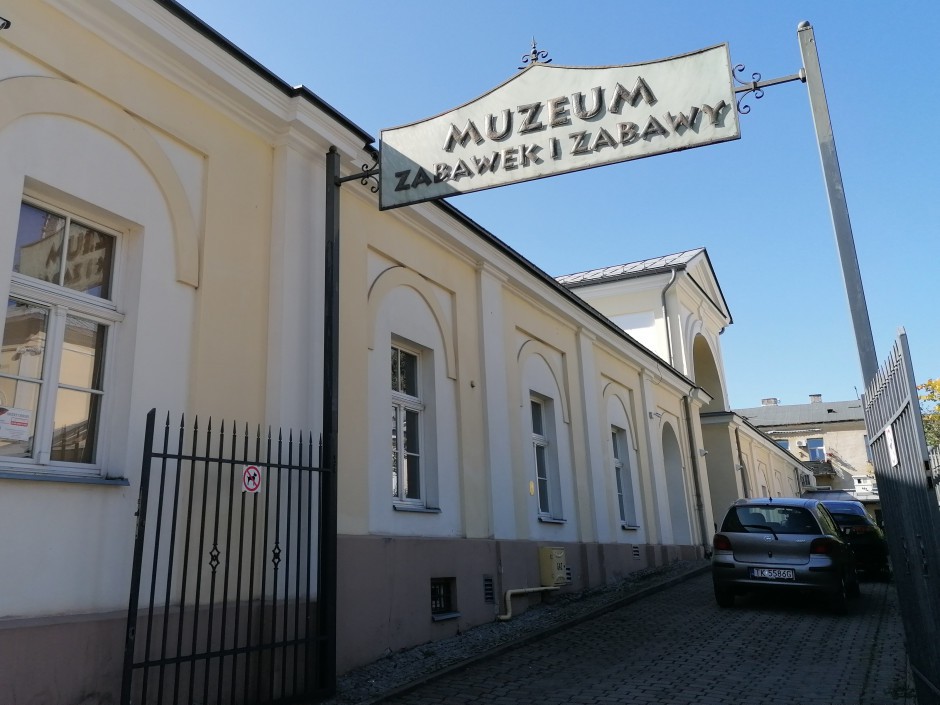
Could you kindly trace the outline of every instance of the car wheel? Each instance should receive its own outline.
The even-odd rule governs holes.
[[[830,606],[833,613],[841,615],[846,613],[848,608],[847,599],[847,587],[844,573],[840,578],[836,591],[830,596]]]
[[[726,588],[720,588],[716,585],[714,589],[716,601],[720,608],[730,608],[734,606],[735,596],[733,590]]]

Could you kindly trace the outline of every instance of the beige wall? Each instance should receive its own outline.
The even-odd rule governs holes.
[[[808,471],[802,469],[798,458],[778,446],[762,433],[745,422],[733,412],[706,415],[701,419],[705,446],[708,451],[709,475],[712,506],[716,522],[720,523],[729,505],[739,498],[747,497],[770,496],[792,497],[799,496],[801,491],[799,474],[808,475]]]
[[[1,479],[0,513],[24,537],[47,537],[36,576],[6,570],[0,580],[0,616],[28,616],[52,611],[116,609],[126,601],[128,570],[113,570],[126,564],[130,554],[144,413],[152,405],[177,412],[194,411],[256,423],[264,419],[272,168],[272,145],[226,115],[173,84],[40,2],[17,2],[15,33],[5,34],[0,50],[6,72],[0,84],[0,160],[5,165],[0,180],[3,213],[16,213],[23,192],[91,218],[123,233],[116,268],[115,302],[124,319],[112,329],[105,387],[103,475],[128,478],[131,487],[77,486]],[[17,541],[0,548],[0,563],[20,565],[36,552],[28,541]],[[0,222],[0,251],[12,255],[16,220]],[[28,507],[42,506],[60,520],[54,529]],[[52,577],[73,563],[69,585]],[[88,536],[102,557],[87,561]],[[48,40],[55,36],[69,36],[68,47]],[[26,588],[42,575],[42,589]],[[102,580],[102,570],[119,574]],[[0,295],[10,282],[0,279]]]
[[[152,407],[191,417],[314,430],[320,427],[324,153],[336,144],[348,169],[363,162],[362,135],[303,97],[290,97],[153,4],[123,0],[95,3],[13,0],[16,28],[0,42],[0,261],[10,263],[15,247],[16,213],[25,192],[120,232],[113,331],[108,352],[100,466],[63,482],[54,469],[0,463],[0,527],[15,539],[0,546],[0,565],[23,567],[0,572],[0,652],[9,653],[21,639],[95,638],[85,664],[113,697],[115,665],[98,657],[121,650],[114,622],[128,596],[145,413]],[[705,400],[688,380],[563,294],[514,255],[433,204],[380,213],[374,195],[354,181],[342,189],[339,515],[340,547],[339,663],[348,665],[493,619],[495,607],[482,602],[482,575],[495,576],[497,593],[537,581],[537,546],[564,545],[572,571],[571,591],[601,584],[652,564],[701,555],[711,525],[708,472],[697,451],[704,441],[697,414]],[[391,505],[388,459],[388,345],[395,335],[422,346],[433,361],[433,439],[427,451],[439,512],[404,512]],[[558,491],[552,521],[540,520],[533,482],[529,392],[551,398]],[[638,523],[624,527],[616,505],[610,425],[625,428]],[[428,611],[429,579],[455,577],[462,616],[455,621],[433,622]],[[75,702],[85,687],[85,673],[74,672],[46,702]],[[0,702],[33,673],[21,660]],[[681,347],[695,326],[673,333]],[[0,276],[0,296],[7,293],[9,271]],[[68,627],[79,614],[84,627]]]
[[[605,583],[649,563],[702,554],[713,522],[704,457],[693,457],[683,396],[693,389],[687,382],[534,276],[519,263],[429,205],[382,213],[363,189],[345,185],[342,195],[342,363],[340,521],[340,663],[342,669],[408,645],[442,637],[492,619],[495,607],[481,603],[483,575],[494,575],[497,591],[537,585],[537,549],[541,544],[566,546],[574,577],[568,591]],[[388,346],[397,337],[422,347],[433,358],[435,447],[425,468],[437,474],[435,513],[403,512],[391,502],[388,442]],[[553,400],[560,508],[555,523],[539,519],[528,419],[530,390]],[[619,518],[609,432],[613,422],[629,431],[628,452],[638,519],[636,526],[624,527]],[[461,617],[437,623],[430,618],[430,579],[455,578]],[[696,394],[689,406],[696,449],[704,444],[697,413],[705,398]],[[668,468],[662,441],[667,428],[674,434],[678,455]],[[699,495],[706,505],[702,517],[695,510]]]

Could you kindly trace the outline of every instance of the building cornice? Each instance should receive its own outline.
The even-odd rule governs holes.
[[[196,96],[246,128],[275,144],[290,130],[317,145],[313,149],[325,151],[333,143],[349,155],[374,139],[303,86],[289,86],[172,0],[126,0],[122,2],[92,3],[85,0],[46,0],[47,3],[130,58],[148,67],[181,89]]]

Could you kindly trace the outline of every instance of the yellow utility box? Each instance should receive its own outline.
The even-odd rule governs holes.
[[[564,547],[539,547],[540,582],[542,587],[551,587],[563,585],[567,583],[567,572],[566,553]]]

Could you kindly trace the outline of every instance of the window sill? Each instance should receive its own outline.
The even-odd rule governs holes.
[[[49,472],[34,472],[0,469],[0,479],[23,480],[30,481],[109,486],[130,486],[128,478],[109,478],[98,476],[92,476],[57,474]]]
[[[447,613],[432,614],[432,621],[437,622],[450,620],[459,618],[461,616],[461,612],[445,612]]]
[[[633,525],[625,523],[621,523],[621,529],[625,531],[630,531],[632,532],[639,531],[640,527],[639,525]]]
[[[556,524],[561,525],[566,524],[566,520],[562,518],[557,518],[546,516],[539,516],[537,520],[541,523]]]
[[[393,503],[393,510],[403,512],[431,514],[441,514],[441,508],[431,508],[419,505]]]

